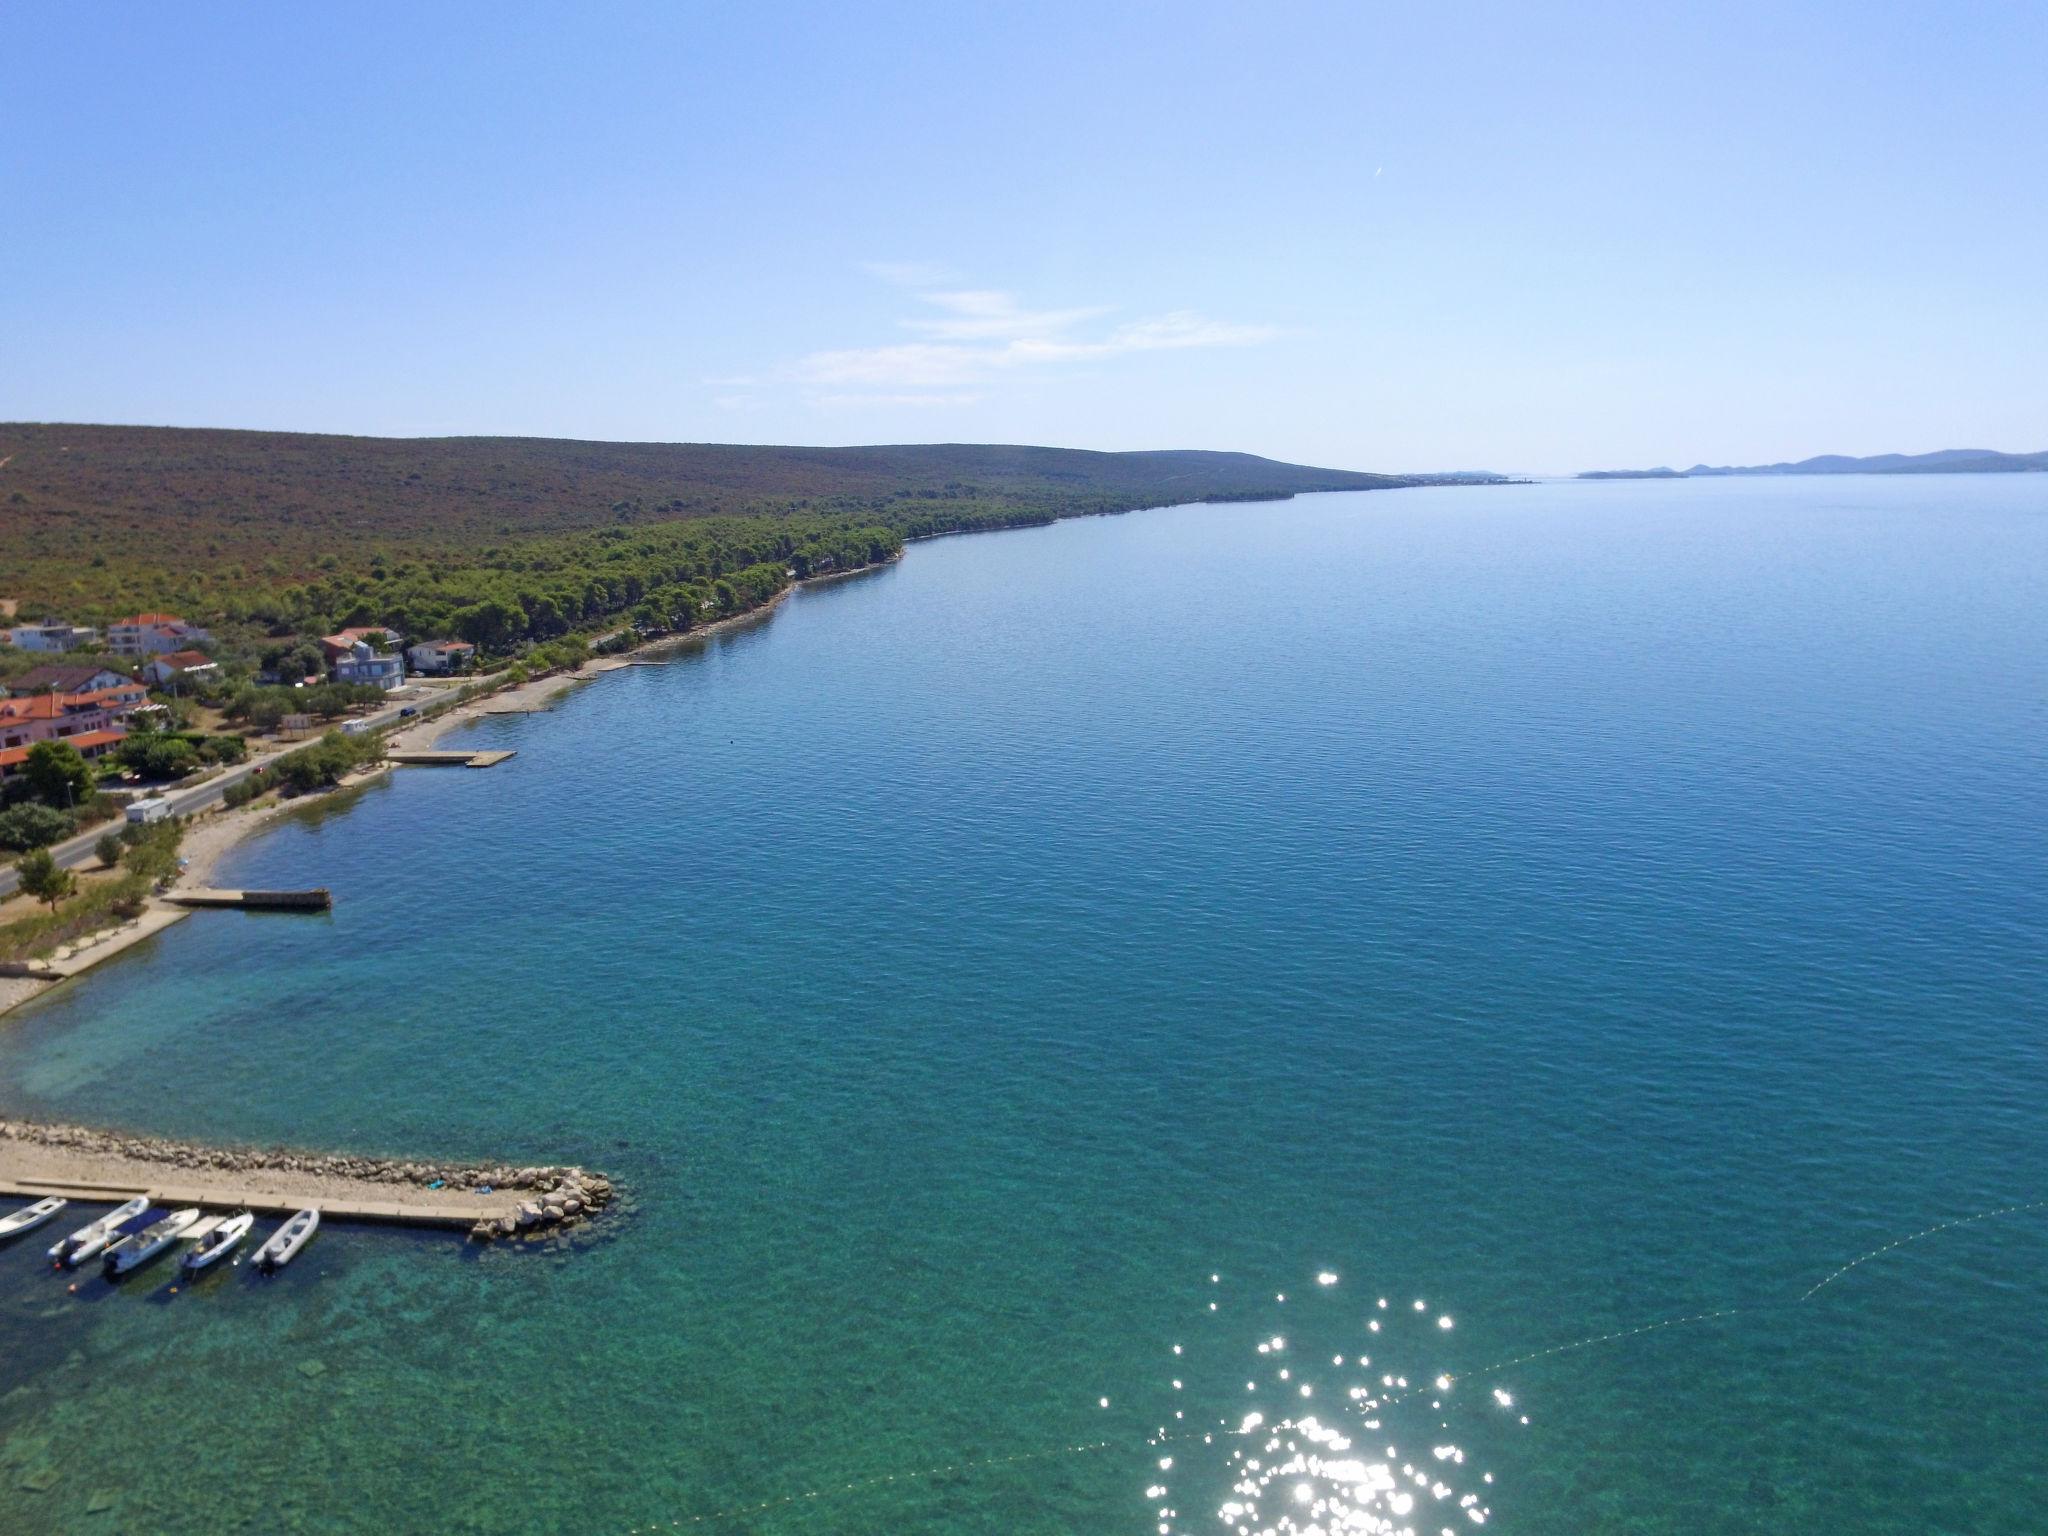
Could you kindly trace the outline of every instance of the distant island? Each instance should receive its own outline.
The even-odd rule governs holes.
[[[1664,479],[1730,476],[1945,473],[2003,473],[2048,471],[2048,451],[2016,454],[1984,449],[1947,449],[1918,455],[1886,454],[1863,457],[1823,455],[1800,461],[1751,466],[1711,466],[1699,463],[1684,472],[1667,467],[1637,470],[1601,470],[1582,472],[1575,478],[1594,480],[1619,479]]]

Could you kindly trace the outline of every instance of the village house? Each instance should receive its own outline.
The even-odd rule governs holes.
[[[6,642],[24,651],[61,652],[90,647],[98,643],[99,633],[95,628],[68,624],[53,620],[46,620],[40,624],[19,625],[0,631]]]
[[[406,657],[413,671],[424,674],[445,675],[466,670],[474,662],[476,647],[468,642],[445,640],[417,644],[407,648]]]
[[[49,692],[80,693],[131,685],[134,680],[125,674],[111,668],[87,664],[45,663],[32,668],[14,679],[8,689],[15,697]]]
[[[88,760],[100,758],[115,748],[126,739],[126,732],[112,728],[81,733],[63,739]],[[12,747],[0,747],[0,781],[12,777],[24,767],[34,742]]]
[[[345,684],[377,686],[388,691],[401,685],[406,674],[403,654],[382,654],[377,646],[396,642],[400,637],[384,626],[355,626],[321,638],[320,644],[330,666],[332,681]]]
[[[330,666],[353,657],[357,644],[368,644],[374,653],[380,647],[387,644],[395,644],[400,637],[394,632],[382,626],[352,626],[321,638],[320,644]]]
[[[218,679],[220,672],[219,665],[203,653],[195,650],[184,650],[156,656],[144,666],[144,675],[158,687],[204,683]]]
[[[333,681],[339,684],[366,685],[388,690],[396,689],[403,683],[405,663],[403,655],[385,655],[377,653],[367,639],[356,639],[345,656],[334,659],[332,671]],[[321,642],[326,647],[332,636]]]
[[[22,751],[39,741],[66,740],[90,757],[122,740],[127,719],[146,704],[147,692],[140,684],[124,679],[119,686],[75,693],[48,692],[0,700],[0,751]]]
[[[165,613],[144,613],[119,620],[110,625],[107,632],[109,648],[118,655],[144,657],[188,649],[210,641],[212,637],[206,630],[188,623],[178,616]]]

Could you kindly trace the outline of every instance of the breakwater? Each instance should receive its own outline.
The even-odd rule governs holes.
[[[339,1216],[463,1227],[478,1241],[540,1237],[592,1218],[614,1200],[615,1188],[607,1176],[576,1166],[405,1159],[291,1149],[208,1145],[79,1125],[0,1119],[0,1185],[19,1191],[70,1193],[90,1198],[93,1191],[161,1192],[174,1189],[191,1204],[276,1208],[316,1206]]]

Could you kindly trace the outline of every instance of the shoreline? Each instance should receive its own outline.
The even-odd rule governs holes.
[[[170,905],[167,896],[208,885],[219,862],[246,841],[272,829],[291,816],[380,779],[400,766],[388,760],[353,771],[324,793],[250,807],[211,806],[192,817],[180,845],[181,871],[164,893],[151,898],[143,917],[87,935],[87,941],[66,948],[28,974],[0,975],[0,1025],[12,1013],[192,914],[189,909]],[[868,574],[882,568],[881,564],[794,581],[763,605],[677,635],[663,636],[614,655],[595,658],[573,672],[557,672],[491,691],[395,728],[383,737],[387,750],[418,751],[433,749],[445,735],[496,714],[545,713],[571,692],[614,671],[671,660],[684,648],[769,618],[784,600],[803,586]]]

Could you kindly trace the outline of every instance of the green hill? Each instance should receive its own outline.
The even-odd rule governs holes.
[[[1241,454],[1186,451],[1107,453],[1036,447],[945,444],[839,448],[593,442],[529,438],[371,438],[307,434],[59,424],[0,424],[0,548],[7,550],[0,595],[86,618],[115,607],[252,591],[459,546],[466,554],[535,537],[715,517],[847,516],[916,534],[1187,501],[1273,498],[1305,491],[1377,488],[1416,483],[1400,477],[1310,468]]]
[[[280,640],[373,623],[419,638],[457,633],[500,655],[632,625],[678,629],[759,606],[795,577],[891,559],[910,538],[1195,501],[1279,499],[1300,492],[1415,486],[1429,479],[1310,468],[1241,454],[1191,451],[1106,453],[1034,447],[942,444],[839,448],[610,443],[524,438],[396,439],[166,428],[0,424],[0,592],[26,615],[102,624],[124,612],[167,609],[208,623],[231,674],[280,663]]]

